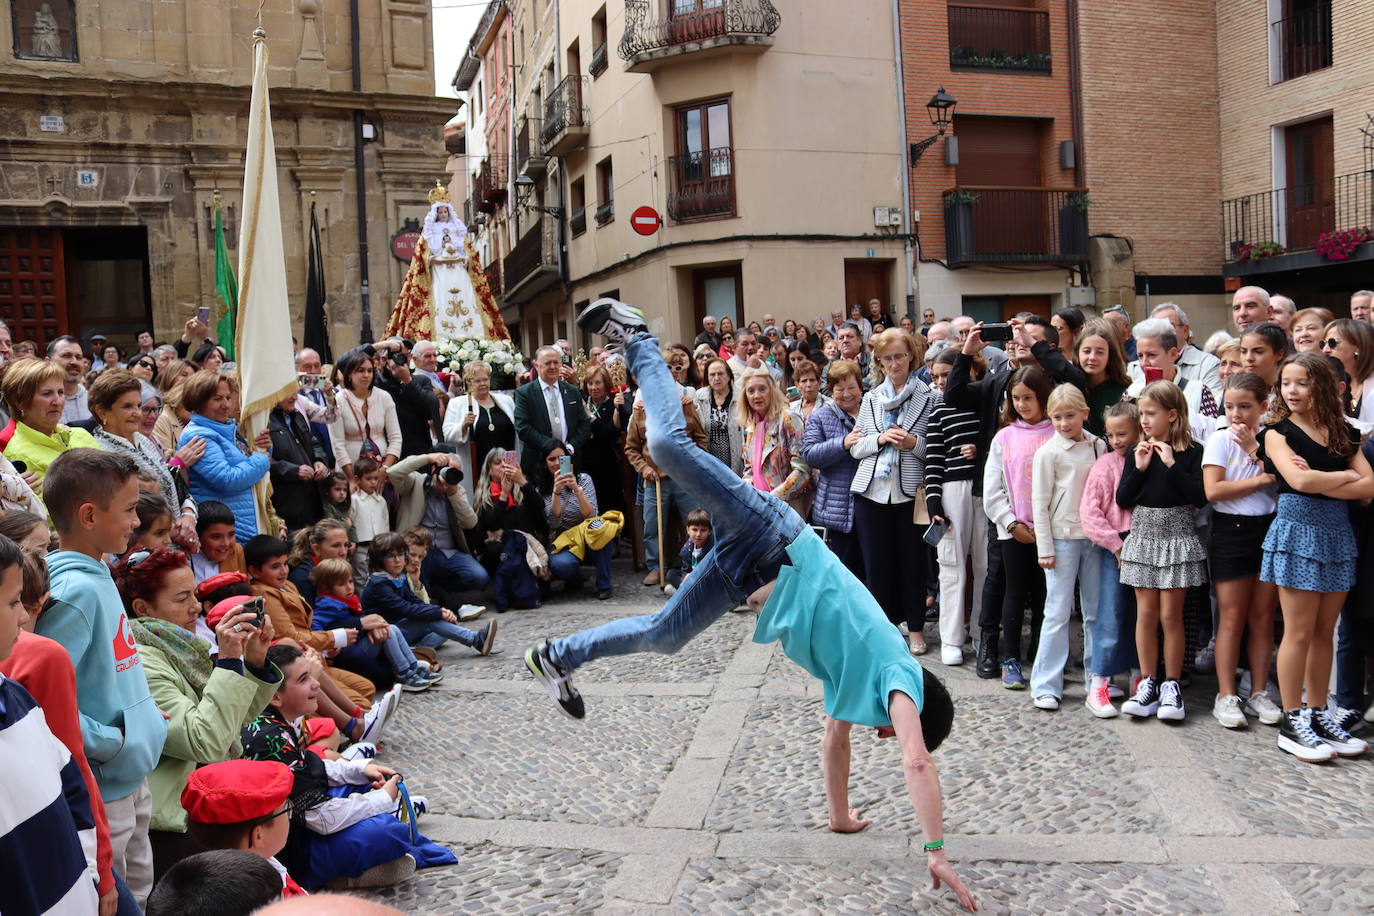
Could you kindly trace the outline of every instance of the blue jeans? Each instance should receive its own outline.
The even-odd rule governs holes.
[[[472,648],[480,648],[481,642],[478,633],[441,619],[429,621],[407,619],[400,622],[394,626],[402,633],[409,645],[417,645],[435,649],[442,647],[445,642],[451,640]]]
[[[1084,624],[1084,650],[1089,672],[1094,674],[1091,663],[1093,646],[1092,632],[1099,605],[1100,569],[1099,548],[1087,539],[1057,539],[1053,541],[1055,568],[1046,571],[1047,594],[1037,653],[1030,679],[1031,694],[1035,697],[1048,695],[1063,698],[1063,674],[1070,652],[1070,625],[1074,602],[1074,582],[1078,581]]]
[[[575,582],[580,584],[583,578],[581,571],[582,563],[570,549],[564,549],[549,555],[549,563],[552,576],[562,581],[570,583]],[[598,590],[607,590],[611,588],[611,562],[614,544],[609,543],[601,549],[586,551],[593,562],[596,570],[595,585]]]
[[[640,332],[625,347],[630,370],[639,381],[645,407],[647,442],[657,465],[684,489],[711,517],[717,541],[678,590],[657,613],[614,621],[550,642],[550,657],[562,667],[572,669],[597,658],[646,651],[673,653],[760,587],[772,581],[786,558],[786,548],[804,528],[804,522],[786,503],[759,491],[687,437],[678,389],[660,355],[658,342],[649,332]]]
[[[437,548],[431,548],[421,566],[421,580],[428,591],[436,589],[454,592],[475,591],[483,588],[489,583],[489,575],[475,557],[463,551],[456,550],[449,556]]]
[[[642,507],[644,539],[645,563],[650,572],[659,568],[659,546],[656,496],[661,488],[662,508],[665,526],[672,508],[676,507],[684,523],[689,512],[698,507],[698,502],[672,477],[657,482],[644,481]],[[658,452],[652,452],[660,469],[664,469],[663,463],[657,461]],[[696,443],[689,443],[693,449]]]
[[[414,670],[417,663],[406,636],[397,625],[393,624],[390,627],[390,637],[382,643],[373,643],[361,631],[357,642],[341,650],[336,658],[348,661],[350,657],[366,660],[375,660],[383,656],[396,676],[405,676]]]
[[[1093,649],[1089,669],[1098,676],[1111,677],[1139,667],[1135,641],[1135,626],[1136,616],[1133,592],[1128,594],[1122,587],[1119,578],[1119,565],[1114,554],[1094,544],[1092,548],[1099,554],[1100,571],[1096,619],[1093,628]]]

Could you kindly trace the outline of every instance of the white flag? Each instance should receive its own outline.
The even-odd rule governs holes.
[[[250,441],[267,425],[269,410],[297,389],[277,179],[277,171],[267,83],[267,48],[265,34],[260,28],[254,34],[254,69],[249,116],[239,243],[239,302],[235,346],[241,390],[241,425]],[[258,532],[275,536],[277,532],[268,527],[268,477],[255,484]]]

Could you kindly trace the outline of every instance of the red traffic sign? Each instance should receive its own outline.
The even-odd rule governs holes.
[[[396,259],[409,263],[413,258],[416,247],[421,236],[419,230],[411,229],[398,232],[391,237],[391,252]]]
[[[662,220],[658,212],[650,206],[641,206],[631,213],[631,224],[634,231],[643,236],[649,236],[655,234],[662,225]]]

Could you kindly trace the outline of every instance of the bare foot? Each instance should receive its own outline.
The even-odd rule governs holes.
[[[832,831],[840,833],[858,833],[874,822],[872,818],[860,818],[860,813],[858,809],[850,808],[846,819],[838,823],[832,818],[827,827]]]

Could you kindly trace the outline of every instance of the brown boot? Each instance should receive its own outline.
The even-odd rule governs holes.
[[[657,586],[661,584],[660,573],[658,570],[650,570],[642,581],[643,586]]]

